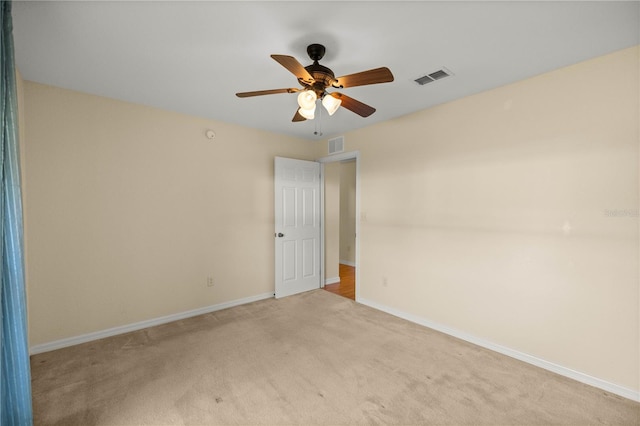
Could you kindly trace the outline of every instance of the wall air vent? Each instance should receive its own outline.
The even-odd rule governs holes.
[[[424,85],[431,82],[442,79],[450,76],[454,74],[451,71],[443,67],[443,68],[427,74],[414,80],[414,81],[420,85]]]
[[[340,137],[333,138],[328,140],[328,153],[329,155],[343,152],[344,150],[344,136],[338,136]]]

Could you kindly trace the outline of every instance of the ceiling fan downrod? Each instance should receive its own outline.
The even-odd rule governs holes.
[[[315,62],[317,62],[323,58],[325,54],[326,50],[326,49],[323,45],[319,44],[310,44],[307,48],[307,52],[309,57]]]

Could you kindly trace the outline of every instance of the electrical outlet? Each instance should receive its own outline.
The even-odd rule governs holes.
[[[214,280],[212,276],[208,276],[207,279],[207,286],[209,287],[213,287],[214,285]]]
[[[388,280],[386,276],[383,276],[382,279],[382,283],[383,287],[387,287],[388,285]]]

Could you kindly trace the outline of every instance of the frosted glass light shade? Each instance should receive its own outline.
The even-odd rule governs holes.
[[[301,108],[298,111],[299,114],[305,118],[309,120],[315,119],[314,118],[315,114],[315,104],[313,104],[312,108],[307,109]]]
[[[303,90],[298,96],[298,103],[301,109],[308,110],[315,109],[315,103],[317,99],[316,93],[312,90]]]
[[[322,103],[325,108],[330,116],[334,114],[340,106],[342,101],[339,99],[337,99],[332,96],[328,94],[326,94],[323,98]]]

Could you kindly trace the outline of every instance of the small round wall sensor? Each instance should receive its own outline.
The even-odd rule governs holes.
[[[212,140],[214,139],[216,135],[214,131],[212,130],[207,130],[205,134],[207,138]]]

